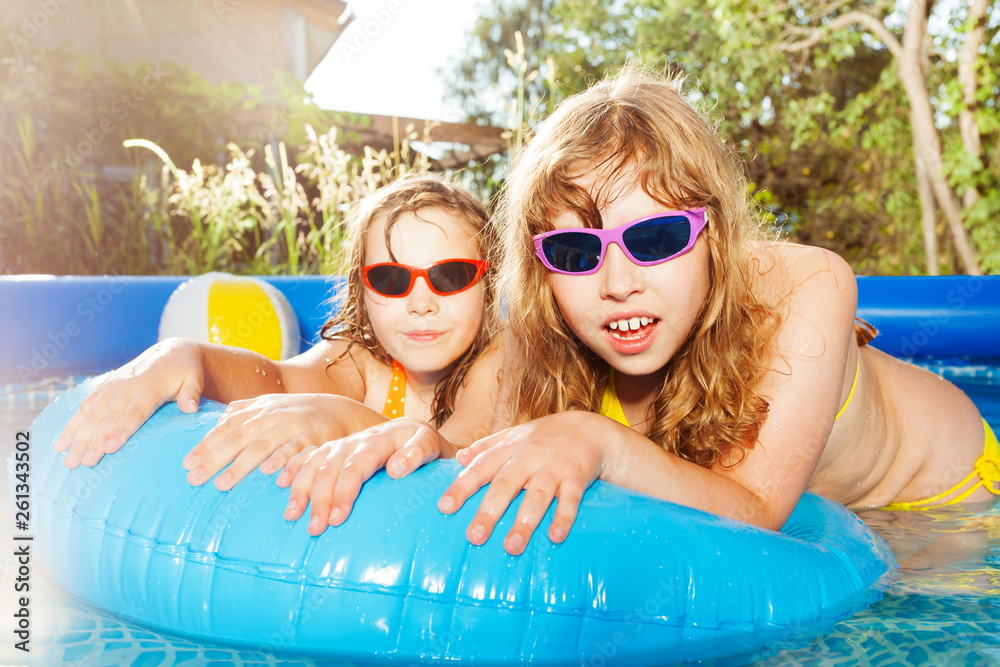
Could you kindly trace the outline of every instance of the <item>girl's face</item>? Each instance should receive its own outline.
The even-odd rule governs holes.
[[[484,298],[481,279],[464,291],[442,296],[431,290],[424,277],[418,277],[408,295],[401,297],[385,297],[365,286],[364,299],[375,335],[385,351],[405,368],[408,374],[417,374],[425,384],[435,384],[450,373],[455,363],[472,344],[479,330],[483,316]],[[434,207],[402,214],[392,227],[389,242],[394,258],[392,259],[384,241],[385,217],[374,220],[365,240],[366,265],[393,261],[414,267],[421,267],[447,259],[479,259],[476,242],[472,239],[476,230],[467,222],[446,209]]]
[[[636,377],[658,374],[690,334],[708,291],[708,246],[703,232],[689,252],[662,263],[650,266],[636,266],[616,244],[608,244],[602,267],[595,273],[581,276],[549,273],[554,296],[561,313],[576,336],[620,374]],[[639,183],[628,185],[602,209],[602,220],[604,229],[616,228],[643,217],[671,210],[648,195]],[[570,210],[555,217],[553,223],[556,229],[583,226],[582,221]]]

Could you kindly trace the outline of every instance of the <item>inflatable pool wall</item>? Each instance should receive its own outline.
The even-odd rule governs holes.
[[[175,277],[87,277],[15,276],[0,278],[0,306],[9,319],[0,330],[0,380],[22,382],[48,375],[102,372],[124,364],[155,343],[160,314],[172,291],[187,278]],[[1000,277],[949,276],[945,277],[859,277],[859,315],[881,330],[873,345],[889,353],[908,357],[969,355],[1000,358]],[[341,280],[318,277],[264,277],[287,296],[300,323],[303,351],[316,341],[320,327],[332,310],[328,302]]]

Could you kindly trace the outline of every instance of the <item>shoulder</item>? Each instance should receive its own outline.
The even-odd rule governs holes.
[[[341,338],[322,340],[305,352],[293,358],[281,363],[282,374],[286,381],[286,391],[306,393],[334,393],[362,400],[365,394],[365,389],[372,379],[371,375],[376,374],[386,366],[378,360],[365,348]]]
[[[824,307],[849,311],[853,322],[857,301],[857,280],[851,265],[835,252],[826,249],[787,242],[761,244],[758,248],[756,265],[758,269],[754,278],[755,286],[766,303],[776,305],[789,298],[801,306],[804,301],[821,301]]]
[[[754,277],[754,290],[763,303],[780,313],[781,321],[774,341],[776,350],[783,356],[787,353],[814,355],[821,355],[832,346],[837,349],[846,349],[846,342],[851,339],[857,308],[857,282],[852,267],[836,253],[825,249],[790,243],[772,243],[760,246],[757,273]]]
[[[501,349],[502,345],[494,339],[476,358],[469,369],[462,387],[475,386],[482,388],[496,384],[504,356]]]

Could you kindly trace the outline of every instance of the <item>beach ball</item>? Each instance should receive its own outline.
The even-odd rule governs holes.
[[[211,272],[184,282],[172,293],[161,315],[158,338],[183,337],[249,349],[274,360],[286,359],[299,354],[300,332],[297,319],[287,299],[278,289],[258,278],[237,276],[220,272]]]

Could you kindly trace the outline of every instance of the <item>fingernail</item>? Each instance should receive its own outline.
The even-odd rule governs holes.
[[[298,506],[298,502],[294,500],[290,500],[284,512],[285,518],[291,520],[292,517],[294,517],[294,513]]]
[[[95,452],[88,452],[81,461],[85,466],[92,466],[96,465],[97,461],[99,460]]]
[[[195,464],[197,460],[193,455],[188,455],[182,462],[182,467],[187,470],[191,470],[191,469]]]
[[[216,481],[216,485],[220,490],[224,490],[228,489],[230,485],[232,480],[232,475],[227,472],[221,475]]]
[[[290,479],[290,475],[287,471],[283,471],[276,480],[277,485],[282,486],[282,487],[287,486],[289,479]]]
[[[64,463],[68,468],[74,468],[78,466],[79,462],[79,457],[77,453],[73,453],[66,456]]]
[[[555,541],[561,541],[565,536],[565,532],[561,526],[553,526],[551,530],[551,538]]]
[[[396,460],[390,463],[387,467],[387,471],[391,476],[396,477],[400,476],[404,473],[406,468],[405,464],[402,461]]]
[[[116,451],[118,447],[118,444],[116,440],[108,440],[103,447],[103,451],[106,453],[112,453]]]
[[[272,473],[276,470],[276,465],[273,461],[267,460],[260,466],[260,470],[262,474],[268,475]]]
[[[518,534],[516,534],[508,538],[507,543],[507,551],[511,553],[520,553],[524,544],[524,540],[522,536]]]
[[[329,516],[329,523],[333,525],[339,525],[343,521],[344,511],[342,507],[337,506],[332,509]]]
[[[441,511],[448,512],[453,511],[455,503],[454,499],[450,496],[443,496],[439,501],[439,508]]]
[[[317,517],[313,517],[310,522],[308,528],[308,532],[313,535],[318,535],[321,530],[321,520]]]
[[[482,525],[476,524],[470,531],[470,538],[472,542],[478,543],[482,543],[485,533],[485,529]]]
[[[204,481],[205,471],[201,468],[199,468],[189,473],[188,478],[190,483],[195,484],[199,484]]]

